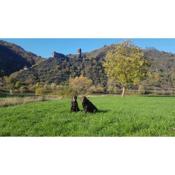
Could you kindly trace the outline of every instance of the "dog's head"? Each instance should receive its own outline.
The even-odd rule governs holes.
[[[82,96],[81,100],[82,102],[86,102],[88,100],[86,96]]]
[[[77,96],[73,96],[72,99],[72,101],[77,101]]]

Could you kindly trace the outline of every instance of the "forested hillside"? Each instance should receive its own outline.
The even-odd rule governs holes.
[[[35,64],[42,60],[42,58],[30,52],[25,51],[24,49],[19,46],[18,45],[7,42],[0,40],[0,76],[6,75],[10,75],[10,74],[19,70],[25,67],[30,67]]]

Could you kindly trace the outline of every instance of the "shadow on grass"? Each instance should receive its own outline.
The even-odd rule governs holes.
[[[85,114],[93,114],[102,113],[106,113],[110,111],[111,110],[98,110],[95,112],[88,112]],[[81,110],[77,112],[81,112],[85,113],[85,111],[84,110]]]

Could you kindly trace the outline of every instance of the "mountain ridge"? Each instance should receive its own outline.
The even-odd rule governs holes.
[[[35,64],[38,63],[43,60],[43,58],[31,52],[29,52],[25,50],[21,47],[15,44],[11,43],[1,40],[0,41],[0,71],[2,75],[10,75],[10,74],[20,70],[21,69],[25,67],[30,67]]]

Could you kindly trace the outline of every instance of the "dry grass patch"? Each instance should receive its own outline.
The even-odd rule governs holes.
[[[24,104],[32,102],[45,101],[49,99],[47,97],[39,96],[34,96],[32,97],[14,97],[0,98],[0,107],[10,106],[13,105]]]

